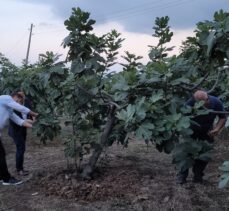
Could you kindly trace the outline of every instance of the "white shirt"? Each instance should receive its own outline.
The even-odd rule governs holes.
[[[15,110],[16,110],[22,113],[23,114],[27,114],[31,111],[28,108],[16,102],[15,101],[11,96],[7,95],[1,95],[0,98],[0,138],[1,136],[1,132],[4,127],[9,119],[10,119],[21,127],[25,120],[22,119],[12,111]]]

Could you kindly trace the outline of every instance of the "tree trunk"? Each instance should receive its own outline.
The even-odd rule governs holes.
[[[113,106],[112,104],[109,114],[108,119],[106,123],[105,128],[101,136],[100,141],[100,146],[96,148],[91,156],[87,165],[85,165],[81,174],[82,178],[87,179],[91,179],[91,175],[93,172],[95,168],[97,162],[101,154],[104,147],[106,146],[107,142],[108,139],[111,133],[114,124],[115,116],[115,112],[114,114],[115,108],[114,104]]]

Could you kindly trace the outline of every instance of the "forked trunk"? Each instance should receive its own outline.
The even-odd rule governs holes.
[[[100,147],[96,147],[96,148],[91,156],[87,165],[85,165],[81,174],[82,178],[86,179],[90,179],[93,172],[95,168],[97,162],[101,154],[103,149],[106,145],[109,137],[111,133],[114,124],[115,116],[115,112],[114,114],[115,108],[116,107],[112,105],[109,114],[108,119],[106,123],[105,127],[100,139]]]

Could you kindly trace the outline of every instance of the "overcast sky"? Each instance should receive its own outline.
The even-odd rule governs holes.
[[[212,20],[214,12],[220,10],[229,11],[229,0],[131,0],[127,1],[123,0],[32,0],[0,0],[0,25],[1,29],[0,38],[0,51],[14,63],[20,65],[21,61],[25,58],[28,43],[29,29],[31,22],[35,25],[32,38],[29,59],[30,63],[38,60],[38,54],[47,51],[52,51],[65,55],[67,50],[62,48],[61,44],[64,37],[68,35],[64,27],[63,23],[71,14],[71,7],[78,7],[91,13],[91,18],[96,19],[95,33],[99,35],[109,32],[112,28],[118,30],[126,40],[123,44],[123,51],[127,50],[138,55],[144,56],[143,62],[147,60],[148,49],[147,45],[153,45],[155,42],[151,35],[153,34],[152,28],[156,17],[161,17],[167,15],[170,17],[170,24],[171,28],[174,33],[174,37],[171,44],[176,46],[174,53],[178,52],[181,41],[192,34],[197,22],[207,20]]]

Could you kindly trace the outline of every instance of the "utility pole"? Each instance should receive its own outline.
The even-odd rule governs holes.
[[[25,63],[26,68],[28,64],[28,60],[30,48],[31,40],[32,32],[34,25],[32,24],[31,23],[30,32],[28,44],[26,57],[25,62]]]

